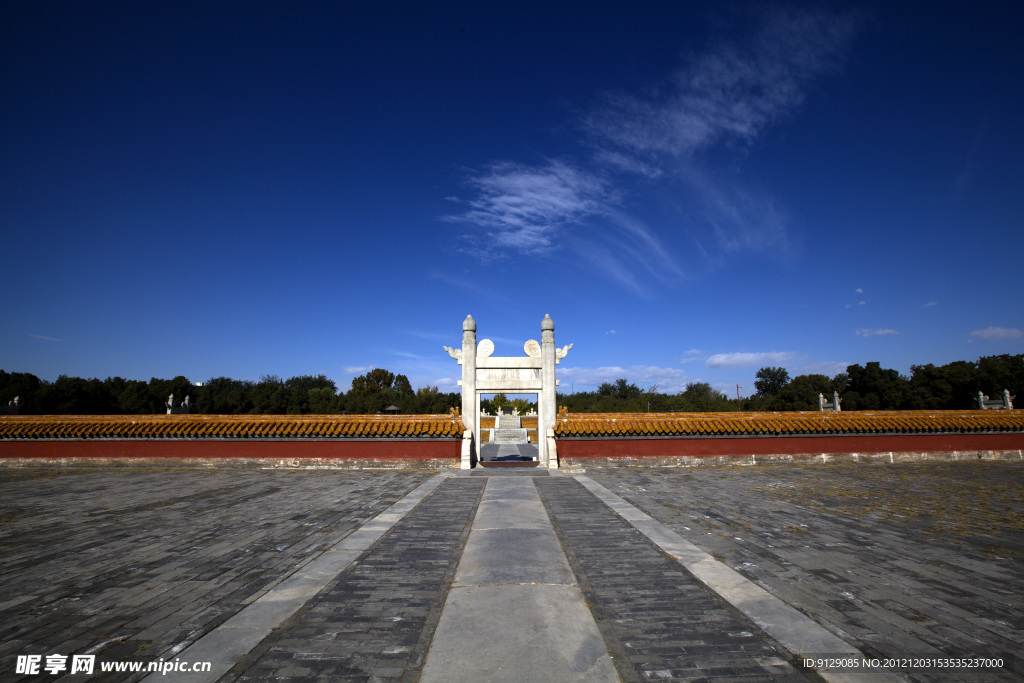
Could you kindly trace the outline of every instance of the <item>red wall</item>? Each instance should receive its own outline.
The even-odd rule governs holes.
[[[1024,433],[1006,434],[902,435],[726,438],[727,437],[679,439],[611,439],[557,440],[558,458],[621,457],[648,457],[687,456],[696,457],[793,454],[909,452],[985,451],[1024,449]]]
[[[350,460],[397,460],[460,459],[462,440],[438,441],[268,441],[246,440],[232,441],[112,440],[108,441],[0,441],[0,458],[199,458],[316,458]]]
[[[0,441],[0,458],[176,458],[199,459],[232,458],[371,460],[447,460],[458,463],[461,450],[461,440],[419,441],[390,441],[378,440],[356,441],[264,441],[260,440],[210,441],[189,440],[23,441]],[[1024,450],[1024,434],[904,435],[787,437],[659,439],[615,439],[557,440],[559,458],[672,457],[688,456],[698,457],[791,454],[980,451]]]

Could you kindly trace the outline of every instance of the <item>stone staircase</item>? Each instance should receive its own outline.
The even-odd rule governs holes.
[[[495,424],[495,428],[491,430],[490,439],[490,444],[524,444],[528,443],[527,429],[521,427],[521,421],[519,415],[504,415],[500,414],[496,417]]]

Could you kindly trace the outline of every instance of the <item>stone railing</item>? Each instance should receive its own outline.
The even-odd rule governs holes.
[[[978,408],[981,410],[999,409],[1012,410],[1013,406],[1012,400],[1016,396],[1010,396],[1009,391],[1005,388],[1000,399],[990,400],[988,396],[979,391],[978,394]]]
[[[829,402],[826,402],[823,394],[819,393],[819,411],[830,411],[839,412],[841,409],[841,400],[837,392],[833,392],[833,400]]]

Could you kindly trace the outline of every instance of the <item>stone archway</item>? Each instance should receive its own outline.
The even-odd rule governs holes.
[[[554,429],[556,413],[556,386],[555,367],[571,348],[572,343],[560,349],[555,346],[554,323],[548,314],[541,323],[541,341],[529,340],[524,344],[524,357],[491,357],[495,347],[490,340],[484,339],[478,345],[475,320],[469,314],[463,323],[462,349],[443,347],[462,367],[461,391],[462,395],[462,419],[467,429],[472,432],[474,445],[478,450],[481,442],[479,395],[493,393],[519,393],[536,394],[538,398],[538,464],[542,467],[558,467],[557,460],[550,458],[546,436],[548,429]]]

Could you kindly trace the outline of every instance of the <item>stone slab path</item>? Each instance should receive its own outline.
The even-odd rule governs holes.
[[[18,674],[17,657],[89,654],[99,663],[212,662],[203,676],[174,671],[150,680],[715,680],[1021,680],[1024,649],[1024,466],[1012,463],[925,463],[888,465],[799,465],[681,469],[597,469],[581,474],[528,470],[420,471],[309,471],[76,469],[64,472],[0,469],[0,680],[85,680],[90,677],[65,671]],[[1004,658],[1004,669],[965,670],[907,667],[864,674],[806,667],[798,657],[829,653],[887,658],[988,654]],[[141,680],[145,673],[106,672],[96,680]]]
[[[541,501],[533,477],[490,477],[443,613],[421,679],[428,683],[443,683],[455,681],[619,681],[618,675]]]

